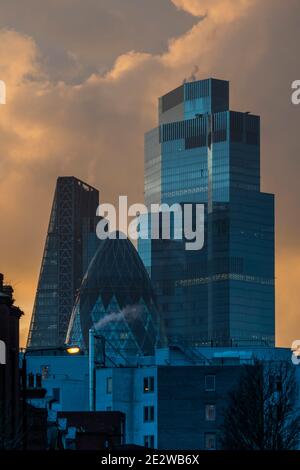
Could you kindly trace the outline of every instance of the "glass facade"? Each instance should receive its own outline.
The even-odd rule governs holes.
[[[186,251],[182,240],[139,240],[139,252],[150,275],[157,297],[169,341],[198,345],[210,342],[216,345],[274,344],[274,196],[260,191],[260,117],[251,114],[231,111],[229,107],[229,83],[221,80],[209,79],[184,84],[159,99],[159,127],[145,134],[145,201],[150,211],[152,203],[193,203],[203,203],[205,207],[205,241],[203,249],[198,251]]]
[[[121,238],[103,240],[90,264],[81,286],[72,314],[67,336],[67,342],[74,343],[80,346],[83,350],[87,351],[89,343],[89,329],[93,328],[104,340],[106,357],[111,360],[113,364],[124,364],[131,357],[138,355],[153,355],[155,347],[161,344],[161,338],[160,325],[157,305],[150,279],[136,249],[128,239]]]
[[[95,252],[99,242],[95,233],[96,219],[95,215],[99,202],[99,195],[98,191],[85,183],[73,177],[60,177],[57,181],[40,273],[28,339],[27,346],[32,348],[47,347],[58,347],[64,343],[75,297],[89,263]]]

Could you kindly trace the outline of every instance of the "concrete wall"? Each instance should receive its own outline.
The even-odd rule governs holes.
[[[222,419],[222,409],[227,405],[227,394],[236,384],[241,374],[242,366],[226,366],[222,367],[206,366],[191,366],[175,367],[159,367],[158,372],[158,448],[163,449],[205,449],[204,438],[206,432],[218,434]],[[205,404],[212,404],[216,406],[216,421],[205,421]],[[205,391],[205,375],[215,375],[215,391]]]
[[[88,356],[33,356],[27,355],[27,372],[35,374],[39,373],[42,374],[45,366],[48,366],[48,378],[42,379],[42,386],[47,390],[46,399],[51,399],[53,396],[53,388],[60,388],[60,401],[54,404],[55,409],[62,411],[88,411],[89,407],[88,396]],[[37,402],[36,405],[41,404],[41,402]]]

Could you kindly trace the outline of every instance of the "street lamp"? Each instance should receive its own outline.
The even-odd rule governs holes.
[[[81,351],[80,347],[76,346],[67,346],[69,347],[65,347],[67,348],[65,349],[68,354],[73,355],[79,354]]]
[[[22,419],[23,442],[23,450],[27,450],[27,354],[33,352],[51,352],[55,351],[66,352],[71,355],[82,353],[80,347],[73,345],[63,345],[65,346],[57,347],[33,348],[29,348],[20,351],[23,355],[22,360],[21,374],[22,392],[22,414],[23,420]]]

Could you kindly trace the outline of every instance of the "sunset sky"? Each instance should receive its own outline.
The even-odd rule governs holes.
[[[0,270],[14,287],[16,302],[25,313],[21,325],[22,342],[25,342],[32,309],[55,183],[58,176],[73,175],[99,188],[101,202],[115,202],[120,194],[129,195],[129,202],[143,202],[143,133],[155,126],[157,117],[157,97],[176,87],[194,73],[200,79],[212,76],[231,81],[231,109],[261,114],[262,136],[261,159],[262,191],[276,193],[276,344],[289,346],[293,340],[300,338],[300,314],[298,310],[300,286],[300,221],[299,206],[300,184],[300,107],[291,104],[291,83],[300,77],[299,45],[300,41],[300,0],[17,0],[0,0],[0,79],[7,83],[7,104],[0,107]]]

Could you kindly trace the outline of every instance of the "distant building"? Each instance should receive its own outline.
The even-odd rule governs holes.
[[[27,343],[27,347],[34,348],[60,346],[64,343],[71,314],[76,295],[88,265],[96,250],[99,241],[96,236],[95,230],[96,226],[96,212],[99,202],[99,193],[96,189],[74,177],[59,177],[57,181],[45,246]]]
[[[14,306],[13,291],[12,287],[4,284],[4,279],[3,274],[0,274],[0,339],[2,347],[1,350],[0,375],[0,449],[17,449],[21,447],[21,422],[22,424],[21,411],[20,381],[19,364],[19,321],[23,313],[18,307]]]
[[[274,196],[260,191],[260,117],[247,112],[231,111],[229,105],[229,83],[223,80],[207,79],[184,84],[166,94],[159,99],[159,126],[145,135],[145,202],[149,209],[151,204],[200,203],[205,204],[205,238],[203,250],[197,251],[186,251],[181,240],[139,240],[139,252],[151,277],[165,325],[165,330],[171,344],[179,343],[197,347],[211,342],[216,345],[274,345]]]

